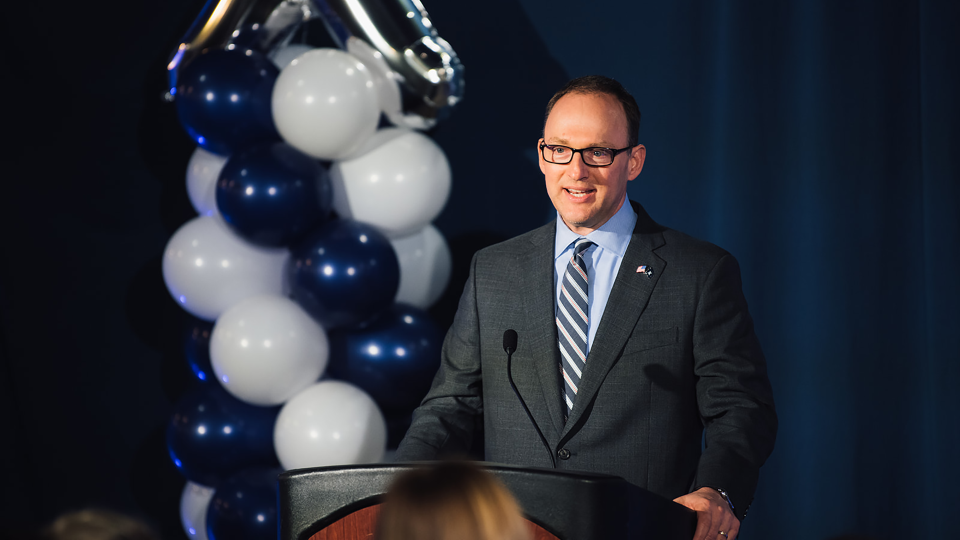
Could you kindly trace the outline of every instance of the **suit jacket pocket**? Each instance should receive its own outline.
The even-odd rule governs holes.
[[[635,333],[626,342],[622,355],[624,356],[666,346],[674,345],[679,343],[679,327],[674,327],[666,329]]]

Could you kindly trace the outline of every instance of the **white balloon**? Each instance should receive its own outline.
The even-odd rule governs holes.
[[[305,153],[317,158],[331,160],[346,158],[356,153],[376,130],[380,115],[379,99],[375,82],[368,68],[349,53],[334,49],[314,49],[299,56],[282,70],[274,86],[272,97],[272,112],[275,125],[286,142]]]
[[[452,264],[451,254],[442,234],[432,225],[428,225],[419,232],[412,235],[390,240],[398,257],[400,265],[400,282],[395,301],[410,304],[423,309],[430,307],[442,294],[446,287],[450,277]]]
[[[262,248],[246,242],[232,233],[218,216],[200,216],[186,223],[168,241],[164,254],[162,266],[164,280],[171,295],[187,311],[199,318],[212,321],[231,306],[248,297],[263,294],[281,294],[283,289],[283,267],[289,255],[288,250]]]
[[[428,137],[417,132],[398,128],[386,128],[379,131],[366,146],[369,150],[355,158],[336,162],[331,168],[330,173],[334,188],[334,207],[339,215],[371,224],[391,238],[398,238],[418,231],[435,218],[443,208],[450,193],[451,175],[449,164],[442,149]]]
[[[386,446],[386,426],[384,417],[371,397],[357,387],[343,381],[327,380],[313,385],[295,396],[283,406],[276,421],[274,433],[274,443],[278,458],[285,469],[290,469],[378,462],[382,460]]]
[[[329,355],[329,345],[324,329],[292,300],[279,296],[255,296],[242,301],[226,310],[217,320],[210,337],[210,355],[212,367],[218,379],[228,392],[241,400],[255,405],[268,406],[281,404],[315,382],[326,367]]]
[[[303,44],[289,44],[276,50],[268,55],[271,61],[281,70],[288,66],[292,61],[300,56],[305,52],[313,50],[315,47]]]
[[[183,489],[180,502],[180,512],[181,522],[187,537],[193,540],[207,540],[206,525],[206,515],[208,507],[214,493],[214,488],[188,481]]]
[[[199,146],[194,152],[189,160],[186,177],[188,197],[196,211],[202,216],[212,216],[217,214],[216,201],[216,186],[218,177],[228,158],[207,151]]]

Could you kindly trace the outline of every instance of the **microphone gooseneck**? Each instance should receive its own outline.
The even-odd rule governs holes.
[[[509,383],[540,438],[546,450],[554,468],[556,468],[556,461],[552,450],[521,396],[513,379],[511,370],[512,354],[516,351],[518,342],[518,335],[516,331],[512,329],[507,329],[503,335],[503,346],[504,350],[507,354],[507,374]]]

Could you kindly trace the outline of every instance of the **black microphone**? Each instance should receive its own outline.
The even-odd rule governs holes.
[[[503,337],[503,347],[505,352],[509,355],[516,351],[517,347],[518,339],[518,335],[516,331],[512,329],[509,329],[504,332]]]
[[[539,436],[550,457],[552,465],[556,468],[556,463],[554,454],[520,394],[513,379],[511,369],[512,354],[517,350],[518,339],[518,335],[516,331],[512,329],[507,329],[503,335],[503,346],[504,350],[507,354],[507,372],[508,380],[514,392]]]

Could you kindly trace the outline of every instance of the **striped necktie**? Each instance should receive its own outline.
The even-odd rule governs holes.
[[[572,409],[586,360],[589,323],[588,296],[588,278],[583,252],[594,244],[585,238],[581,238],[576,241],[572,255],[560,284],[561,290],[559,295],[556,322],[558,329],[558,341],[561,354],[561,370],[563,378],[563,397],[567,408],[565,417]]]

